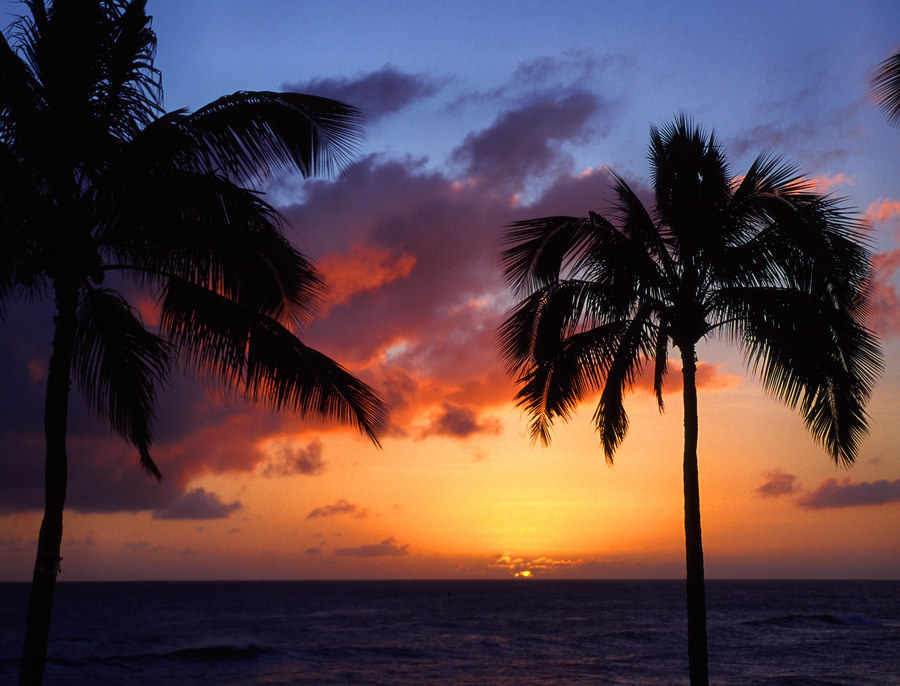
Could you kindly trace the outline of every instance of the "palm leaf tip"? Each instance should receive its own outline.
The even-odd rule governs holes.
[[[160,482],[163,478],[162,473],[150,455],[149,451],[144,445],[139,448],[139,462],[142,469]]]
[[[895,125],[900,125],[900,50],[880,64],[872,79],[873,92],[876,102],[883,110],[887,116],[889,122]]]

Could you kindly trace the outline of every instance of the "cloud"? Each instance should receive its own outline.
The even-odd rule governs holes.
[[[891,199],[879,198],[875,202],[871,203],[864,214],[865,220],[877,223],[886,223],[896,218],[900,218],[900,201]]]
[[[589,136],[588,121],[601,110],[604,104],[593,94],[580,90],[561,97],[544,96],[519,108],[501,114],[490,127],[476,133],[469,134],[464,141],[453,153],[453,161],[464,166],[467,177],[479,182],[508,191],[518,188],[530,177],[550,173],[556,176],[571,170],[571,158],[560,150],[558,143],[565,141],[584,142]]]
[[[159,552],[167,549],[167,546],[154,546],[144,541],[139,541],[135,542],[125,542],[122,547],[126,550],[133,552],[135,551],[150,552]]]
[[[811,190],[820,194],[828,194],[835,186],[844,185],[852,185],[854,182],[852,178],[840,173],[832,176],[819,176],[808,178],[811,185]]]
[[[352,79],[344,78],[318,79],[310,81],[284,85],[283,90],[313,94],[343,101],[360,109],[369,123],[373,123],[388,115],[399,111],[413,102],[433,96],[441,90],[443,84],[426,75],[405,73],[390,65],[386,65],[379,70],[359,75]]]
[[[583,565],[585,561],[581,558],[574,559],[554,558],[547,556],[540,556],[536,558],[527,559],[509,554],[497,555],[497,558],[487,565],[487,569],[500,569],[509,570],[516,578],[528,578],[540,573],[562,568],[570,568]]]
[[[357,518],[366,518],[368,515],[368,508],[361,508],[345,499],[341,499],[330,505],[327,505],[315,508],[306,516],[306,520],[343,515],[351,515]]]
[[[334,550],[334,555],[365,558],[384,557],[397,557],[407,555],[409,546],[408,544],[398,546],[396,538],[392,536],[383,540],[379,543],[370,545],[363,545],[358,547],[342,548],[338,548]]]
[[[325,468],[325,462],[322,456],[323,448],[320,439],[314,439],[306,447],[289,444],[283,444],[272,449],[268,452],[274,453],[274,458],[263,466],[261,472],[262,476],[286,476],[299,474],[308,475],[316,475],[322,473]]]
[[[175,502],[166,508],[153,513],[153,519],[202,520],[227,518],[233,512],[242,508],[242,504],[238,501],[231,503],[223,503],[218,495],[212,492],[207,492],[204,488],[200,487],[186,492]]]
[[[900,248],[893,250],[873,255],[872,263],[874,275],[872,285],[871,301],[868,322],[871,327],[879,333],[886,336],[894,336],[900,333],[900,295],[895,284],[895,278],[900,268]]]
[[[374,290],[399,279],[406,279],[416,264],[416,258],[406,253],[395,255],[374,246],[357,245],[352,247],[348,254],[335,254],[327,256],[320,261],[319,265],[327,281],[328,287],[327,308],[344,303],[356,294]]]
[[[318,546],[314,546],[306,549],[304,552],[305,555],[318,555],[322,553],[322,549]]]
[[[422,437],[437,435],[447,436],[455,438],[467,438],[473,435],[485,433],[490,434],[496,434],[500,432],[499,424],[495,422],[479,422],[475,411],[470,408],[458,406],[444,401],[441,411],[433,417],[430,424],[422,433]]]
[[[35,549],[34,542],[30,541],[26,541],[20,537],[16,536],[2,536],[0,539],[0,549],[6,554],[13,554],[33,551]]]
[[[791,474],[780,472],[768,472],[764,474],[765,478],[765,482],[760,486],[754,489],[757,494],[763,497],[774,497],[791,494],[795,492],[799,489],[799,483],[796,476]]]
[[[900,501],[900,479],[892,481],[883,480],[855,483],[849,477],[841,480],[834,478],[828,479],[820,484],[816,489],[800,498],[797,502],[802,508],[810,510],[848,507],[881,505]]]

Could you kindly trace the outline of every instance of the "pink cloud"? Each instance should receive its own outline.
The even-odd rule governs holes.
[[[834,187],[842,185],[853,185],[853,179],[841,173],[831,176],[824,176],[810,177],[809,182],[812,190],[817,193],[826,194],[830,192]]]
[[[408,254],[393,255],[374,246],[357,245],[352,247],[348,253],[328,255],[320,260],[319,264],[328,285],[327,307],[345,303],[354,295],[377,289],[396,280],[407,278],[415,265],[416,258]]]
[[[871,303],[869,315],[869,325],[876,331],[884,336],[892,336],[900,333],[900,299],[895,278],[900,267],[900,248],[894,250],[874,255],[872,261],[874,276],[872,284]]]
[[[864,219],[873,222],[881,223],[889,221],[896,217],[900,218],[900,201],[890,199],[880,198],[874,202],[871,203],[864,214]]]

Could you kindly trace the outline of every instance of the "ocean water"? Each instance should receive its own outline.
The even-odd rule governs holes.
[[[196,684],[227,686],[294,684],[456,684],[610,684],[643,685],[687,683],[684,584],[680,581],[402,581],[87,583],[58,584],[45,685]],[[707,581],[711,682],[719,685],[900,685],[900,581],[725,581]],[[27,584],[0,584],[0,683],[15,683],[28,591]]]

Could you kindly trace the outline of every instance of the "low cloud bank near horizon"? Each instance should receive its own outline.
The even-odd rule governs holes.
[[[336,556],[345,556],[363,558],[392,557],[398,557],[408,555],[409,544],[399,545],[397,539],[392,536],[376,544],[366,545],[355,547],[336,548],[332,553]]]

